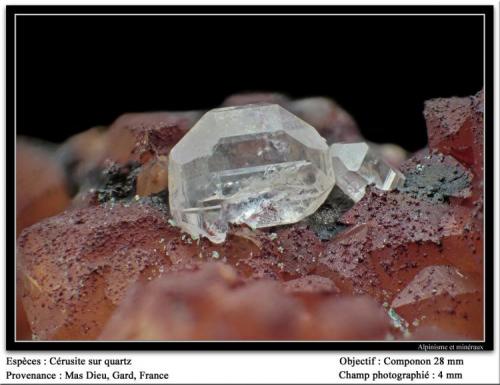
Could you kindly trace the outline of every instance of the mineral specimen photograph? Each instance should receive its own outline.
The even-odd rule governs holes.
[[[494,256],[485,253],[485,220],[493,208],[485,209],[486,163],[488,94],[483,18],[463,15],[313,16],[214,15],[210,15],[102,16],[52,16],[18,17],[16,41],[16,127],[14,135],[13,248],[13,292],[16,341],[108,341],[303,342],[382,342],[387,350],[400,343],[424,341],[485,341],[485,260]]]

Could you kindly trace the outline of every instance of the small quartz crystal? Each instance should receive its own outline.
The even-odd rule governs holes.
[[[378,188],[382,190],[391,190],[401,186],[404,182],[405,178],[403,174],[386,163],[377,152],[364,142],[358,143],[335,143],[330,146],[330,152],[336,177],[336,182],[340,189],[354,201],[357,202],[364,196],[366,186],[373,183]]]
[[[207,112],[170,152],[168,177],[169,181],[169,200],[171,212],[178,225],[185,231],[193,236],[205,236],[215,243],[224,242],[229,224],[245,224],[253,228],[266,227],[294,223],[315,212],[327,197],[335,183],[332,161],[326,142],[314,128],[277,104],[252,104],[241,106],[215,109]]]

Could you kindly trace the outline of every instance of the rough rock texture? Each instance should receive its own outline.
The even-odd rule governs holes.
[[[136,181],[137,175],[140,171],[139,166],[136,162],[129,162],[123,165],[112,163],[102,171],[100,188],[96,190],[98,203],[113,202],[124,199],[130,199],[136,195]]]
[[[267,233],[260,231],[253,231],[245,227],[234,227],[230,233],[227,241],[222,244],[214,244],[205,239],[193,240],[185,234],[169,239],[165,246],[165,251],[169,256],[176,270],[197,266],[208,261],[220,261],[232,265],[242,277],[248,280],[268,278],[282,281],[301,277],[310,273],[314,268],[319,254],[323,248],[322,244],[308,229],[295,227],[276,229],[275,233]]]
[[[482,141],[483,131],[481,113],[481,92],[476,97],[449,101],[441,100],[428,103],[426,112],[431,150],[420,152],[401,167],[407,178],[404,187],[399,191],[383,192],[373,188],[368,191],[364,198],[343,216],[339,221],[350,227],[328,243],[320,258],[315,273],[330,277],[341,291],[356,294],[368,294],[387,304],[393,303],[393,309],[409,323],[411,332],[419,329],[414,325],[434,325],[448,332],[474,339],[482,338],[482,279],[483,266],[482,195]],[[456,271],[468,280],[467,292],[455,293],[449,287],[460,285],[448,275],[436,273],[448,289],[437,295],[422,300],[418,298],[402,306],[396,297],[416,291],[414,286],[422,288],[426,281],[419,275],[441,270]],[[417,314],[424,317],[424,322]]]
[[[142,113],[125,114],[118,118],[109,128],[106,137],[106,150],[102,155],[103,159],[108,158],[120,163],[125,163],[131,160],[139,160],[144,163],[155,155],[167,155],[172,147],[173,147],[201,116],[201,112],[191,111],[193,112],[164,112]]]
[[[483,146],[484,104],[484,89],[473,96],[460,98],[456,97],[435,99],[427,101],[425,105],[424,115],[426,119],[430,148],[434,149],[446,155],[450,155],[462,163],[476,175],[478,183],[482,177],[484,154]]]
[[[108,131],[97,130],[72,142],[65,159],[74,159],[72,168],[78,193],[70,210],[25,229],[18,241],[19,293],[35,338],[46,339],[207,339],[362,339],[404,338],[408,340],[478,339],[482,338],[483,237],[482,116],[483,92],[469,98],[436,99],[425,104],[429,146],[399,166],[407,178],[404,187],[388,193],[369,186],[366,194],[356,205],[335,188],[323,206],[307,219],[293,225],[253,230],[244,226],[231,226],[226,242],[216,245],[205,239],[193,239],[179,230],[168,211],[165,164],[168,151],[195,121],[198,113],[127,114],[117,120]],[[226,106],[263,101],[282,104],[319,129],[322,135],[333,140],[360,141],[354,121],[331,101],[315,98],[293,101],[279,94],[248,94],[229,97]],[[395,153],[394,162],[401,162],[403,155]],[[84,145],[96,147],[84,151]]]
[[[420,270],[427,266],[439,264],[453,265],[465,272],[482,273],[482,234],[468,230],[473,226],[467,210],[461,207],[453,208],[447,203],[432,203],[427,200],[420,200],[401,192],[384,192],[372,190],[359,203],[343,216],[342,221],[351,227],[335,238],[333,242],[329,243],[319,260],[319,268],[322,274],[331,277],[340,288],[356,294],[368,293],[383,302],[390,302],[399,291],[403,289]]]
[[[21,282],[19,290],[34,333],[38,339],[94,339],[124,294],[130,284],[141,279],[147,280],[161,274],[171,263],[163,248],[162,239],[177,232],[168,225],[162,212],[148,203],[139,202],[128,207],[123,204],[105,205],[73,210],[39,223],[25,230],[19,238],[17,255]]]
[[[437,203],[447,201],[452,197],[465,198],[471,196],[471,183],[473,174],[452,157],[437,153],[430,153],[426,151],[420,153],[404,163],[402,167],[406,175],[405,185],[399,190],[410,194],[417,199],[432,201]]]
[[[275,283],[265,280],[257,281],[243,285],[235,271],[226,265],[218,264],[207,264],[200,271],[194,272],[171,273],[149,284],[135,286],[129,293],[100,336],[102,340],[271,340],[331,339],[339,340],[383,338],[390,329],[389,319],[376,303],[367,298],[344,298],[340,299],[324,298],[312,305],[288,295]],[[365,317],[370,317],[370,322],[365,321]]]
[[[101,183],[101,173],[111,163],[124,164],[132,162],[138,162],[145,164],[159,156],[165,156],[201,116],[201,112],[192,111],[190,112],[163,112],[133,113],[121,115],[109,128],[93,128],[70,138],[59,148],[58,155],[70,178],[74,191],[84,191],[90,188],[94,188]]]
[[[69,187],[62,168],[54,158],[53,153],[42,144],[32,142],[18,137],[16,145],[16,238],[23,229],[47,217],[58,214],[70,204]],[[32,335],[23,305],[19,295],[16,299],[16,338],[21,340],[31,339]]]
[[[323,205],[314,213],[308,217],[303,222],[322,240],[329,240],[347,227],[339,222],[340,217],[353,206],[354,202],[336,186],[335,186]]]
[[[328,278],[316,275],[308,275],[298,278],[284,282],[283,285],[285,291],[289,293],[305,295],[322,293],[327,294],[335,294],[340,292],[338,288],[335,285],[333,281]]]
[[[410,331],[422,326],[431,326],[472,339],[481,340],[483,335],[483,324],[482,320],[483,308],[483,296],[481,280],[477,274],[463,274],[456,268],[444,265],[436,265],[423,268],[413,279],[398,295],[390,305],[398,314],[409,322]]]
[[[435,264],[449,264],[454,265],[466,271],[481,271],[482,261],[476,238],[463,228],[466,223],[465,215],[455,215],[448,205],[415,199],[411,195],[399,192],[382,192],[372,188],[362,200],[343,216],[342,221],[351,227],[342,233],[326,246],[325,251],[319,259],[319,268],[323,275],[331,277],[339,287],[356,294],[369,293],[377,298],[382,302],[391,300],[412,278],[423,267]]]

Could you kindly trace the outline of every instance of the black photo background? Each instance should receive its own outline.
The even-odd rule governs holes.
[[[17,134],[59,142],[76,133],[96,125],[108,125],[123,112],[158,110],[206,109],[216,107],[228,95],[243,91],[279,91],[294,97],[322,95],[331,97],[353,115],[365,136],[374,142],[396,142],[411,151],[423,147],[427,140],[422,112],[424,100],[435,97],[463,96],[475,93],[483,86],[483,20],[480,16],[165,16],[34,16],[17,18]]]

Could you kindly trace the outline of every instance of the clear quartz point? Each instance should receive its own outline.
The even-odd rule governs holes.
[[[336,182],[339,188],[354,201],[357,202],[364,196],[367,184],[373,184],[378,188],[382,190],[391,190],[403,185],[405,178],[401,172],[387,164],[378,153],[374,150],[365,142],[358,143],[335,143],[330,146],[330,152],[336,177]]]
[[[327,197],[335,183],[332,162],[326,142],[314,128],[277,104],[253,104],[242,106],[214,109],[205,114],[170,152],[168,177],[169,183],[169,202],[172,215],[179,226],[193,236],[205,236],[216,244],[225,241],[228,224],[246,224],[253,228],[266,227],[294,223],[315,212]]]

